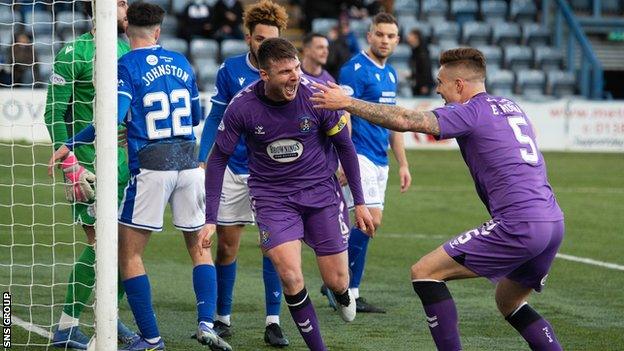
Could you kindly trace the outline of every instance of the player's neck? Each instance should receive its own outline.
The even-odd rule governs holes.
[[[484,84],[479,84],[472,88],[467,90],[462,93],[462,97],[460,103],[464,103],[468,101],[478,94],[487,92],[486,91],[485,86]]]
[[[156,39],[151,38],[135,37],[134,38],[130,38],[130,45],[132,49],[137,49],[149,47],[156,45],[157,45],[157,43]]]
[[[322,66],[313,61],[308,59],[304,57],[304,58],[301,64],[302,68],[302,70],[306,73],[314,76],[318,76],[321,75],[322,71]]]
[[[384,66],[387,60],[387,58],[381,58],[375,55],[370,48],[366,51],[367,56],[380,66]]]

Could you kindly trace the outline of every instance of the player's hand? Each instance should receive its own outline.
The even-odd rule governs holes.
[[[121,129],[118,129],[118,146],[123,148],[127,146],[127,129],[125,128]]]
[[[357,227],[370,237],[374,237],[375,233],[375,228],[373,223],[373,219],[368,209],[365,205],[356,205],[354,208],[354,216],[355,222]]]
[[[349,185],[343,169],[340,165],[336,171],[336,175],[340,185],[343,186]]]
[[[71,152],[71,150],[64,145],[58,149],[54,152],[48,163],[48,176],[52,177],[54,170],[54,165],[55,167],[57,161],[62,160],[68,156]]]
[[[321,108],[331,110],[338,110],[347,108],[350,104],[351,99],[343,90],[340,86],[332,82],[327,82],[328,86],[312,82],[314,87],[321,91],[314,93],[310,99],[314,104],[314,108]]]
[[[59,160],[63,160],[59,166],[63,171],[65,182],[65,196],[68,201],[73,202],[89,202],[95,199],[95,190],[94,185],[96,178],[95,174],[89,171],[80,165],[75,155],[65,146],[61,146],[53,155],[48,164],[48,175],[52,175],[54,164]]]
[[[403,193],[407,191],[411,185],[412,178],[408,166],[402,166],[399,168],[400,188],[400,192]]]
[[[211,247],[212,243],[212,237],[216,230],[216,224],[205,224],[200,230],[198,234],[198,242],[197,244],[200,255],[203,255],[203,250]]]
[[[206,162],[199,162],[199,167],[203,169],[206,169]]]

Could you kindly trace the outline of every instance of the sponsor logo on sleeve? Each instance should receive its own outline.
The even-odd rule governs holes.
[[[348,85],[341,85],[341,87],[345,94],[349,96],[353,96],[354,94],[354,89]]]
[[[282,163],[287,163],[292,162],[296,160],[302,155],[303,151],[303,144],[297,140],[289,139],[281,139],[273,142],[267,146],[266,150],[269,157],[275,161]]]
[[[60,75],[56,73],[53,73],[50,77],[50,82],[54,85],[61,85],[61,86],[66,84],[66,80]]]

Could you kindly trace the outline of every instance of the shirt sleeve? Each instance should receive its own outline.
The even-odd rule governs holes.
[[[360,98],[362,95],[364,90],[358,72],[365,68],[357,68],[360,64],[356,62],[350,61],[345,64],[341,69],[339,76],[339,83],[347,95],[351,96],[355,98]]]
[[[133,85],[130,73],[127,66],[120,62],[118,65],[118,95],[122,95],[132,100],[134,93]]]
[[[214,104],[219,104],[225,106],[227,106],[231,99],[232,95],[228,88],[228,76],[227,69],[224,62],[220,67],[217,75],[215,87],[215,92],[210,101]]]
[[[437,108],[432,111],[438,119],[440,131],[439,139],[446,139],[459,137],[467,135],[472,132],[478,121],[478,115],[472,106],[464,104],[451,104],[438,108]]]
[[[70,50],[70,54],[66,54],[67,50],[65,46],[56,56],[53,68],[53,72],[50,78],[50,84],[48,87],[44,117],[45,123],[56,150],[69,138],[65,116],[71,103],[70,100],[75,88],[75,82],[80,76],[80,72],[85,69],[85,61],[76,56],[75,50]]]
[[[191,94],[191,105],[192,125],[196,127],[203,118],[201,105],[199,92],[197,86],[195,77],[194,75],[190,85],[189,90]],[[192,72],[192,69],[189,63],[190,68]]]
[[[226,110],[223,118],[218,127],[216,142],[222,152],[230,156],[234,151],[243,129],[243,124],[241,118],[234,112],[235,108],[234,109],[231,104]]]
[[[323,119],[321,123],[322,128],[325,132],[327,136],[333,136],[337,134],[344,129],[347,125],[347,119],[345,111],[335,111],[323,110]]]

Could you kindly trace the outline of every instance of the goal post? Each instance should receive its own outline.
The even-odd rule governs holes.
[[[96,328],[96,351],[117,350],[117,324],[118,256],[117,197],[117,150],[118,146],[117,133],[117,0],[97,0],[94,7],[96,28],[95,37],[95,117],[97,128],[96,149],[96,176],[97,180],[96,197],[96,311],[95,316]]]
[[[2,347],[18,349],[52,349],[52,337],[62,322],[65,310],[81,310],[79,321],[74,321],[87,337],[91,337],[90,350],[117,350],[118,277],[117,252],[117,113],[117,0],[16,0],[0,2],[0,294],[3,298],[3,313],[6,300],[11,323],[2,322]],[[47,174],[47,163],[57,145],[78,131],[78,120],[93,117],[97,132],[94,168],[91,161],[82,161],[96,173],[96,204],[88,209],[88,215],[97,217],[96,228],[95,265],[83,264],[95,269],[96,281],[86,284],[69,277],[77,272],[76,267],[91,246],[79,222],[74,215],[72,204],[65,199],[63,173],[56,168],[51,179]],[[54,94],[47,100],[48,91],[55,84],[66,86],[71,94],[64,100]],[[54,72],[57,55],[62,52],[67,65],[66,80]],[[97,28],[93,38],[85,39],[82,35],[92,30],[92,21],[82,10],[89,3],[93,5],[93,18]],[[55,105],[66,105],[66,109],[51,122],[45,117]],[[73,49],[80,40],[89,42],[87,59]],[[52,140],[49,129],[55,126],[67,130],[67,135]],[[89,75],[72,75],[79,69],[73,66],[77,62],[88,68]],[[81,300],[70,297],[86,293],[77,291],[86,289],[93,292]],[[89,89],[91,95],[86,94],[78,89]],[[85,106],[94,109],[86,115]]]

